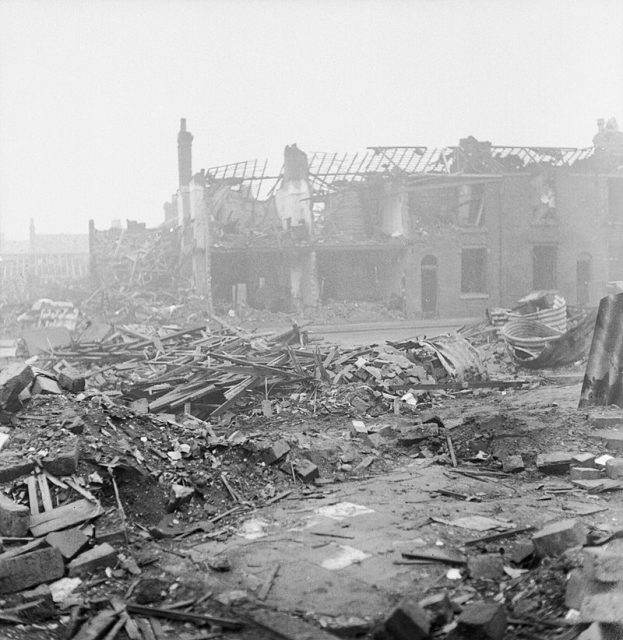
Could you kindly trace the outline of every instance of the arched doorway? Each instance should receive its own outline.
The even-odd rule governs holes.
[[[437,316],[438,281],[437,272],[438,266],[438,262],[436,257],[432,255],[425,255],[421,262],[421,305],[423,316],[428,318]]]
[[[590,287],[592,280],[592,258],[590,254],[586,253],[581,253],[578,257],[576,265],[576,276],[577,298],[577,304],[584,305],[590,304]]]

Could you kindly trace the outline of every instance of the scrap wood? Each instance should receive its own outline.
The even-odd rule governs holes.
[[[266,501],[265,505],[270,505],[288,496],[293,493],[293,489],[292,489],[285,491],[273,497]]]
[[[493,534],[470,540],[465,542],[465,546],[471,546],[498,540],[516,535],[521,533],[525,533],[534,530],[535,526],[520,527],[522,528],[513,529]]]
[[[457,461],[456,457],[455,452],[451,438],[449,434],[446,434],[446,438],[449,451],[451,457],[452,465],[452,466],[456,468],[457,466]]]
[[[470,382],[424,383],[417,383],[413,384],[409,383],[395,386],[394,389],[409,389],[417,391],[460,391],[478,389],[496,388],[498,389],[519,388],[527,384],[532,384],[532,381],[526,380],[502,380],[498,381],[474,381]]]
[[[31,551],[35,549],[44,543],[44,539],[40,538],[38,539],[32,540],[21,546],[6,550],[0,554],[0,561],[5,560],[12,557],[18,556]],[[4,542],[8,539],[3,538]]]
[[[221,473],[220,476],[221,480],[234,501],[239,502],[243,502],[228,481],[224,473]]]
[[[142,640],[158,640],[155,635],[152,627],[148,618],[137,618],[137,623],[139,628],[142,635]]]
[[[265,581],[262,585],[258,593],[257,597],[262,601],[266,599],[272,587],[277,575],[280,568],[280,563],[275,563]]]
[[[412,551],[402,552],[402,557],[404,558],[416,560],[421,560],[429,562],[437,562],[454,565],[461,565],[466,564],[466,559],[464,555],[457,551],[450,549],[446,550],[435,547],[425,547]]]
[[[34,475],[29,475],[26,480],[31,515],[36,515],[40,512],[39,508],[39,504],[37,492],[37,481]]]
[[[106,632],[112,628],[118,616],[117,612],[107,609],[98,613],[91,619],[84,623],[77,633],[72,640],[101,640]]]
[[[42,503],[44,511],[48,511],[53,509],[53,506],[49,488],[46,476],[40,473],[36,477],[42,499]]]
[[[194,624],[198,626],[211,625],[218,625],[225,629],[237,630],[245,626],[242,620],[221,617],[205,614],[197,614],[161,608],[152,607],[128,603],[126,606],[128,613],[146,617],[162,618],[172,620],[177,620]]]
[[[31,532],[34,537],[41,537],[55,531],[61,530],[88,520],[93,519],[103,513],[101,506],[97,503],[93,503],[85,499],[83,499],[58,507],[46,512],[35,515],[31,515],[30,522],[30,528]]]

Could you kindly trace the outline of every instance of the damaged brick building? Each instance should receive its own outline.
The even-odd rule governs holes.
[[[179,187],[171,202],[164,205],[167,224],[191,229],[185,243],[197,291],[221,301],[277,311],[299,311],[331,301],[373,301],[401,311],[411,318],[480,317],[487,307],[508,306],[532,289],[558,289],[571,304],[594,305],[605,292],[608,282],[623,280],[623,143],[615,121],[601,122],[593,146],[581,149],[497,146],[468,137],[454,147],[373,147],[356,154],[305,153],[294,144],[285,148],[282,171],[268,171],[268,161],[245,161],[192,173],[192,137],[183,118],[178,136]]]

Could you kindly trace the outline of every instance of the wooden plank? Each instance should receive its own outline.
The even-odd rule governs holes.
[[[225,629],[237,630],[244,626],[241,620],[203,614],[196,614],[160,608],[146,606],[128,603],[126,608],[129,613],[147,617],[160,618],[189,622],[198,626],[213,625],[218,625]]]
[[[40,511],[39,506],[37,492],[37,481],[35,477],[31,475],[26,480],[27,484],[29,500],[31,515],[38,515]]]
[[[30,517],[30,529],[33,536],[38,537],[44,536],[51,532],[67,528],[93,518],[104,512],[99,504],[82,499]]]
[[[39,489],[42,499],[42,503],[44,511],[49,511],[53,509],[53,505],[48,484],[47,479],[44,474],[38,474],[36,477],[38,483]]]
[[[45,542],[43,539],[36,539],[18,547],[12,548],[0,554],[0,561],[26,553],[35,549]]]

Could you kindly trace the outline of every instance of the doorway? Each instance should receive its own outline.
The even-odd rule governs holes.
[[[583,253],[578,256],[576,267],[577,303],[581,305],[588,305],[590,302],[590,284],[592,280],[592,259],[589,253]]]
[[[426,255],[421,262],[421,305],[423,316],[426,318],[436,317],[437,313],[438,283],[438,277],[437,273],[438,267],[438,262],[436,257],[432,255]]]

